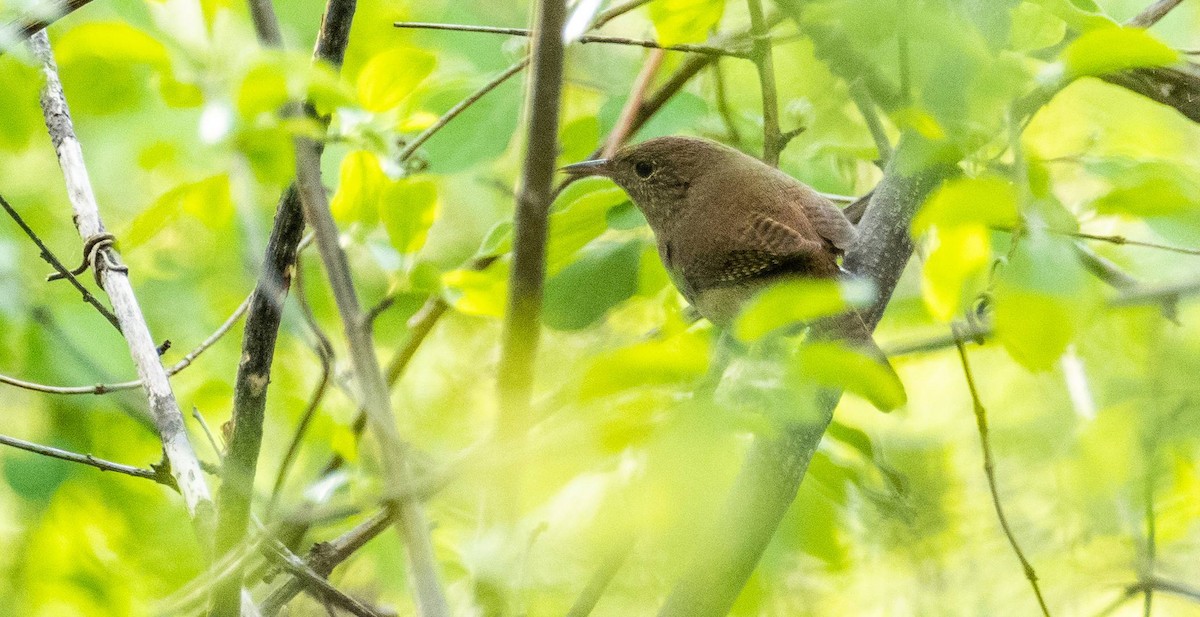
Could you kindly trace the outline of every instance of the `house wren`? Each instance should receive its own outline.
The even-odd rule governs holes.
[[[839,275],[838,257],[856,240],[856,229],[839,208],[808,186],[753,157],[706,139],[672,136],[653,139],[621,149],[613,157],[568,165],[562,169],[574,176],[606,176],[624,189],[643,213],[656,237],[659,254],[675,285],[701,315],[720,327],[728,327],[745,301],[772,283],[792,277],[832,278]],[[885,357],[872,340],[870,332],[857,313],[852,311],[823,322],[828,327],[840,321],[839,329],[856,346],[886,364]]]

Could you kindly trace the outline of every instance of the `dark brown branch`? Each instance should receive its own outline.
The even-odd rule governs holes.
[[[234,395],[233,427],[225,463],[225,478],[218,493],[219,513],[216,547],[219,554],[238,545],[246,533],[261,441],[267,390],[284,302],[287,295],[297,250],[305,226],[298,189],[294,183],[284,193],[280,200],[246,321]],[[336,67],[340,67],[347,43],[356,4],[355,0],[328,0],[313,55],[315,61],[325,61]],[[260,40],[266,46],[279,46],[279,30],[269,0],[252,0],[252,11]],[[214,591],[212,615],[236,614],[240,603],[241,575],[240,570]],[[321,144],[314,144],[316,156],[320,157]],[[319,120],[325,125],[328,118]]]
[[[558,123],[564,56],[562,33],[566,15],[565,0],[540,0],[537,4],[536,28],[531,55],[532,77],[525,115],[528,121],[523,169],[514,215],[513,250],[498,372],[500,396],[500,438],[504,439],[523,433],[527,428],[528,409],[533,383],[533,365],[540,335],[545,253],[549,210],[553,196],[551,183],[555,172],[558,147]]]
[[[359,617],[381,617],[380,613],[346,594],[329,583],[325,577],[315,571],[299,557],[293,553],[277,539],[267,536],[263,549],[269,552],[270,556],[286,570],[295,576],[296,580],[300,581],[314,598],[327,602]]]
[[[956,337],[956,347],[971,398],[983,455],[983,466],[994,509],[1003,532],[1011,548],[1018,559],[1034,593],[1041,612],[1046,617],[1050,617],[1050,613],[1043,597],[1035,570],[1025,555],[1009,524],[1002,505],[995,476],[995,463],[991,448],[986,409],[982,403],[962,338]]]
[[[683,44],[663,46],[656,41],[621,37],[594,35],[583,35],[575,41],[582,44],[595,43],[623,45],[683,52],[746,58],[747,52],[704,45]],[[496,27],[445,23],[411,22],[396,22],[392,25],[398,28],[425,29],[451,31],[485,33],[524,37],[531,37],[531,31],[523,28]]]
[[[154,481],[177,490],[176,484],[164,467],[153,469],[145,469],[113,462],[97,458],[89,454],[81,454],[30,442],[6,436],[0,435],[0,445],[5,445],[41,455],[75,463],[91,466],[98,469]]]
[[[51,265],[59,275],[69,281],[82,295],[83,300],[92,306],[119,332],[120,326],[116,316],[93,295],[64,265],[16,211],[4,198],[0,195],[0,205],[40,250],[40,256]]]

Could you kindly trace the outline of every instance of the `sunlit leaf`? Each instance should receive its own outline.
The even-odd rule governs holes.
[[[289,99],[289,90],[286,76],[276,64],[263,63],[252,68],[243,79],[236,95],[236,106],[239,114],[245,117],[253,117],[261,113],[276,113]]]
[[[988,226],[1013,226],[1017,221],[1017,200],[1015,188],[1009,181],[996,176],[986,175],[974,178],[965,178],[948,181],[931,196],[915,217],[912,226],[914,235],[920,235],[935,226],[942,228],[968,224]]]
[[[560,210],[551,214],[546,264],[548,274],[555,274],[568,264],[577,252],[607,229],[607,211],[628,200],[622,189],[609,184],[604,188],[587,193],[570,202]]]
[[[435,182],[427,178],[405,178],[394,182],[385,182],[380,203],[380,216],[393,247],[402,254],[414,253],[424,245],[429,229],[438,215],[439,201]]]
[[[1101,213],[1145,217],[1177,215],[1200,211],[1200,179],[1195,171],[1176,162],[1160,160],[1131,160],[1110,159],[1088,166],[1093,170],[1105,176],[1113,186],[1112,190],[1098,198],[1092,205]]]
[[[689,382],[703,375],[708,366],[708,343],[704,337],[691,333],[682,333],[664,340],[652,340],[598,356],[587,370],[581,394],[584,399],[610,395],[632,388],[676,385]]]
[[[991,246],[988,230],[980,225],[965,225],[936,231],[936,241],[926,258],[922,271],[923,279],[923,298],[932,315],[943,322],[948,322],[961,313],[963,306],[970,301],[972,286],[968,284],[986,271],[991,259]]]
[[[126,248],[132,248],[143,244],[172,224],[185,213],[201,221],[211,229],[220,229],[227,225],[233,214],[233,207],[227,174],[221,174],[203,180],[183,184],[165,193],[139,214],[120,235]]]
[[[1090,0],[1033,0],[1034,3],[1060,18],[1073,29],[1082,32],[1087,32],[1095,29],[1114,28],[1118,25],[1113,19],[1103,14],[1098,6]]]
[[[507,284],[508,268],[505,262],[501,261],[484,270],[460,269],[445,273],[442,278],[446,299],[455,310],[465,314],[494,317],[501,317],[504,313],[507,300]]]
[[[338,185],[331,202],[330,207],[335,219],[344,223],[352,222],[373,223],[379,215],[379,206],[381,193],[387,180],[383,172],[378,159],[374,153],[362,150],[358,150],[348,153],[339,165]]]
[[[792,325],[809,322],[817,318],[838,314],[852,307],[862,306],[871,302],[875,296],[875,290],[869,282],[858,279],[843,281],[832,279],[792,279],[773,285],[755,296],[744,308],[734,323],[733,332],[738,339],[745,341],[756,341],[771,333]]]
[[[1135,68],[1171,65],[1179,60],[1179,53],[1141,28],[1102,28],[1089,31],[1071,43],[1062,53],[1060,60],[1063,64],[1068,78],[1102,75]]]
[[[714,29],[723,14],[725,4],[725,0],[660,0],[649,5],[650,17],[654,24],[658,41],[664,45],[701,42],[706,39],[710,31]]]
[[[396,48],[379,53],[367,62],[359,74],[357,80],[357,92],[361,105],[369,111],[382,112],[395,107],[408,96],[427,77],[431,74],[436,63],[436,57],[430,53],[416,48]]]

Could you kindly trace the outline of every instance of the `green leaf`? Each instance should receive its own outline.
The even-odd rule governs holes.
[[[1055,44],[1062,40],[1066,33],[1067,24],[1044,7],[1037,3],[1023,2],[1015,7],[1012,12],[1012,27],[1010,33],[1010,46],[1017,51],[1030,51],[1044,48]]]
[[[655,28],[658,42],[665,45],[702,42],[716,26],[724,11],[725,0],[659,0],[650,4],[648,11]]]
[[[276,63],[262,63],[251,68],[243,78],[236,95],[236,107],[241,117],[252,118],[262,113],[276,113],[289,101],[289,92],[287,78]]]
[[[437,187],[434,181],[428,178],[405,178],[399,181],[388,183],[384,189],[380,205],[380,216],[393,247],[402,254],[416,253],[424,244],[429,230],[437,216],[439,207]]]
[[[153,203],[134,218],[120,235],[124,248],[131,249],[145,243],[179,219],[182,214],[187,214],[202,222],[211,229],[218,230],[224,228],[232,218],[233,208],[228,175],[220,174],[195,182],[185,183],[168,191],[156,199]]]
[[[1113,185],[1113,189],[1096,200],[1093,205],[1101,214],[1120,214],[1142,217],[1167,216],[1192,213],[1200,211],[1200,179],[1194,171],[1177,162],[1153,160],[1110,159],[1089,165],[1089,169],[1105,176]]]
[[[509,270],[507,260],[499,260],[486,270],[461,269],[448,272],[442,276],[442,282],[446,290],[446,301],[462,314],[493,317],[500,317],[504,314],[507,298],[507,279]]]
[[[521,115],[522,93],[519,79],[513,79],[501,85],[466,109],[425,143],[422,150],[429,163],[429,171],[436,173],[448,173],[460,171],[503,154],[509,147],[509,137],[516,131],[518,119]],[[476,86],[434,84],[422,89],[420,109],[435,116],[440,116],[473,92]]]
[[[948,181],[931,196],[915,217],[912,225],[913,235],[918,236],[935,227],[945,228],[969,224],[988,226],[1011,226],[1017,223],[1017,198],[1015,189],[1009,181],[997,176],[986,175],[973,178],[965,178]]]
[[[381,193],[386,180],[378,159],[374,153],[363,150],[356,150],[347,154],[340,164],[338,185],[330,206],[335,219],[342,223],[359,222],[370,225],[376,221]]]
[[[864,306],[875,298],[875,290],[869,282],[859,279],[840,281],[832,279],[792,279],[774,285],[756,295],[744,308],[734,322],[733,333],[740,340],[750,342],[759,340],[771,333],[796,324],[808,322],[817,318],[838,314],[853,306]]]
[[[395,107],[411,94],[414,89],[431,74],[436,64],[436,56],[418,48],[396,48],[377,54],[366,63],[357,78],[357,93],[360,102],[365,109],[376,112],[383,112]]]
[[[1117,22],[1102,13],[1097,5],[1090,0],[1033,0],[1034,3],[1061,19],[1074,30],[1081,32],[1087,32],[1098,29],[1113,28],[1118,26]]]
[[[586,248],[578,259],[547,280],[544,303],[544,321],[548,326],[561,330],[581,330],[597,322],[612,308],[634,295],[637,290],[639,261],[642,244],[641,240],[631,240],[623,243],[598,242]]]
[[[862,397],[882,411],[889,411],[904,405],[907,401],[905,390],[897,375],[890,369],[872,358],[842,344],[825,342],[813,342],[803,345],[792,367],[799,379],[807,379],[819,385],[843,389]]]
[[[295,176],[294,155],[294,138],[289,132],[278,126],[244,128],[236,133],[236,145],[240,152],[245,156],[258,179],[264,182],[279,185],[287,185]]]
[[[950,322],[975,295],[976,285],[970,284],[978,281],[987,270],[992,257],[991,243],[988,230],[981,225],[965,225],[940,230],[935,233],[935,242],[925,261],[922,271],[922,286],[924,302],[934,317],[944,322]]]
[[[1062,53],[1060,60],[1064,65],[1067,79],[1085,76],[1097,76],[1135,68],[1171,65],[1179,60],[1179,53],[1143,29],[1137,28],[1102,28],[1090,31],[1073,41]]]
[[[158,68],[167,68],[170,63],[165,46],[144,31],[122,21],[86,22],[68,30],[56,40],[54,48],[56,59],[61,64],[69,64],[83,58],[96,58],[114,62],[143,64]]]
[[[692,332],[683,332],[662,340],[651,340],[598,356],[588,369],[582,382],[581,399],[588,399],[612,395],[625,391],[660,386],[672,386],[690,383],[706,373],[709,361],[709,344],[707,339]]]
[[[628,199],[623,190],[607,183],[604,187],[582,195],[573,200],[560,210],[551,214],[546,263],[547,274],[552,276],[567,265],[579,250],[606,231],[607,227],[607,213],[610,209],[623,203]]]

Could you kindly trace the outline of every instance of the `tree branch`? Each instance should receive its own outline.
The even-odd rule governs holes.
[[[759,76],[762,104],[763,132],[763,161],[774,167],[778,167],[779,157],[786,144],[780,129],[778,109],[778,98],[776,86],[771,42],[767,38],[769,29],[765,21],[761,0],[746,0],[750,18],[752,46],[751,58],[755,65]]]
[[[545,251],[548,228],[548,215],[553,195],[551,183],[555,172],[558,147],[558,124],[563,67],[563,30],[566,14],[565,0],[540,0],[537,4],[536,33],[531,51],[532,77],[525,115],[528,122],[523,169],[514,215],[513,251],[498,373],[500,409],[500,436],[502,440],[521,434],[528,428],[528,408],[533,382],[533,365],[540,337]]]
[[[304,227],[304,219],[298,191],[294,183],[284,193],[280,200],[246,321],[234,395],[233,426],[225,462],[225,476],[219,492],[219,514],[216,544],[218,554],[237,546],[246,533],[261,441],[267,390],[282,313]],[[315,61],[324,61],[340,68],[356,6],[356,0],[328,0],[313,55]],[[280,47],[279,27],[269,0],[251,0],[251,12],[260,41],[265,46]],[[237,571],[224,585],[215,588],[211,615],[235,614],[240,604],[241,572]],[[313,142],[314,154],[319,161],[322,145]],[[310,107],[306,111],[314,117],[316,112]],[[318,121],[327,126],[328,117]],[[291,108],[288,113],[298,113],[299,109]]]
[[[1125,25],[1131,27],[1148,28],[1155,24],[1159,21],[1180,4],[1183,0],[1158,0],[1151,5],[1136,16],[1126,22]]]
[[[5,445],[49,457],[90,466],[98,469],[150,480],[177,490],[176,485],[164,466],[153,469],[145,469],[113,462],[97,458],[89,454],[80,454],[30,442],[11,437],[0,435],[0,444]]]
[[[201,539],[206,541],[211,532],[212,502],[198,461],[188,438],[182,415],[148,327],[142,314],[125,269],[113,246],[102,247],[97,243],[92,267],[101,269],[96,274],[112,305],[149,401],[149,405],[174,477]],[[80,144],[75,135],[71,118],[47,35],[42,31],[30,38],[30,47],[42,64],[42,72],[46,80],[41,99],[47,127],[65,178],[77,228],[85,244],[103,236],[105,231],[84,162]]]
[[[701,546],[659,612],[660,617],[718,617],[729,611],[789,507],[828,424],[841,393],[823,392],[815,403],[815,412],[808,421],[797,421],[782,427],[779,436],[761,436],[755,441],[715,526],[694,544]],[[951,171],[948,165],[909,171],[898,165],[908,148],[921,146],[914,135],[903,136],[859,226],[860,239],[847,253],[843,265],[853,275],[871,280],[879,294],[874,304],[860,314],[870,330],[876,325],[913,250],[908,230],[912,217],[929,192]],[[846,337],[850,332],[828,332],[823,336]]]
[[[591,35],[584,35],[574,41],[583,44],[594,43],[633,46],[655,49],[722,56],[748,58],[747,52],[705,45],[683,44],[661,46],[657,41],[622,37]],[[531,30],[522,28],[495,27],[446,23],[411,22],[395,22],[393,27],[409,29],[422,29],[467,32],[486,33],[512,36],[531,37]]]
[[[47,28],[61,18],[90,3],[93,0],[51,0],[60,10],[52,17],[44,19],[33,19],[25,21],[18,20],[9,22],[0,27],[0,33],[15,32],[15,38],[4,37],[4,43],[6,47],[0,49],[1,56],[12,47],[30,38],[36,33]]]

